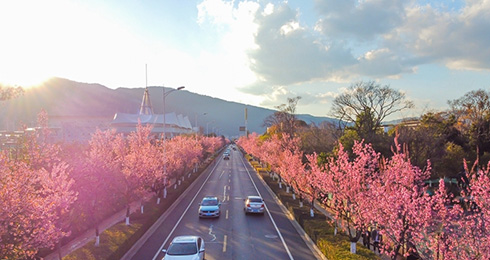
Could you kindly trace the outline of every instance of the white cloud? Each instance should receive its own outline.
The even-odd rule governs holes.
[[[315,2],[318,10],[322,18],[318,19],[317,28],[328,37],[335,38],[339,37],[344,38],[353,38],[359,40],[372,40],[400,25],[402,23],[404,15],[404,5],[412,2],[405,0],[366,0],[364,1],[350,0],[339,1],[335,0],[316,0]]]
[[[424,63],[441,63],[452,69],[475,70],[490,70],[490,50],[488,46],[490,39],[490,1],[466,1],[466,6],[461,10],[453,12],[442,11],[430,6],[413,6],[406,11],[407,15],[403,24],[388,34],[386,36],[386,44],[399,52],[407,52],[418,58]]]

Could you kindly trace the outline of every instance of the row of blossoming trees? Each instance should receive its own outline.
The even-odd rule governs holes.
[[[238,139],[238,144],[247,152],[262,162],[266,162],[286,185],[299,195],[301,203],[303,198],[312,202],[316,200],[330,208],[334,214],[334,224],[340,223],[351,239],[351,252],[355,253],[355,243],[369,227],[378,229],[383,238],[381,251],[395,258],[402,252],[418,254],[422,259],[490,259],[490,193],[489,166],[484,169],[465,169],[470,176],[468,185],[463,188],[460,195],[456,198],[448,193],[442,180],[432,196],[424,182],[430,177],[430,169],[422,170],[411,164],[407,151],[396,140],[392,158],[381,158],[370,144],[356,143],[353,149],[353,156],[346,152],[341,145],[335,157],[320,160],[317,154],[305,155],[299,148],[299,140],[286,135],[272,135],[269,139],[254,134]]]
[[[95,132],[87,146],[65,146],[49,142],[49,134],[44,127],[34,135],[26,137],[20,150],[14,152],[0,151],[0,259],[28,259],[34,257],[40,249],[58,247],[62,238],[70,235],[72,231],[79,232],[87,228],[96,228],[97,244],[99,240],[98,223],[104,218],[120,209],[113,205],[128,206],[128,212],[125,223],[129,224],[129,204],[135,201],[141,201],[151,198],[152,192],[158,196],[157,203],[165,194],[170,180],[182,179],[198,163],[224,145],[223,139],[215,137],[191,136],[178,136],[163,142],[151,136],[151,128],[139,126],[136,132],[124,136],[111,130]],[[47,125],[47,116],[43,112],[39,118],[40,125]]]

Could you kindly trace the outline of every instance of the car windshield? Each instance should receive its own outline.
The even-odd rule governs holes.
[[[192,255],[197,253],[197,248],[195,243],[172,243],[169,248],[167,252],[168,255]]]
[[[249,202],[256,203],[261,203],[262,201],[262,199],[258,198],[249,198]]]
[[[218,201],[216,200],[203,200],[202,204],[200,205],[205,206],[216,206],[218,205]]]

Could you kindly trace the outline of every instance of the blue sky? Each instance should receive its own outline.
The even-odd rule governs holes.
[[[490,0],[421,1],[409,0],[342,0],[242,1],[205,0],[193,1],[157,0],[151,1],[72,1],[60,0],[28,1],[0,1],[0,83],[29,87],[54,76],[90,83],[98,83],[111,88],[157,86],[177,87],[184,85],[189,91],[231,101],[271,108],[286,102],[288,97],[302,96],[296,112],[329,117],[332,100],[355,82],[373,80],[404,92],[416,104],[414,109],[394,115],[394,117],[418,116],[425,112],[447,109],[447,101],[458,98],[472,90],[481,89],[490,90]],[[145,76],[145,63],[147,67],[147,80]]]

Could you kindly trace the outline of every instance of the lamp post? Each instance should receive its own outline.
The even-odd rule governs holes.
[[[195,127],[197,128],[196,135],[197,137],[197,135],[200,131],[199,132],[200,128],[198,126],[198,113],[196,113],[195,116]],[[201,114],[203,116],[207,115],[206,111],[205,113]]]
[[[195,125],[196,129],[195,136],[195,141],[197,145],[198,135],[200,132],[200,127],[198,125],[198,113],[196,113],[195,116]],[[193,170],[194,173],[197,172],[198,167],[198,163],[196,160],[195,165],[195,166]],[[207,112],[200,114],[203,116],[207,115]]]
[[[167,196],[167,180],[166,163],[167,165],[166,158],[166,146],[165,142],[166,138],[166,126],[165,107],[165,100],[167,96],[171,93],[185,88],[186,87],[182,86],[175,89],[173,89],[167,92],[165,91],[165,87],[163,87],[163,135],[162,139],[163,151],[164,163],[163,167],[164,181],[164,192],[163,197],[166,198]]]
[[[213,121],[209,122],[206,123],[206,135],[209,135],[209,131],[207,130],[209,130],[208,127],[210,123],[214,123],[214,119]]]

